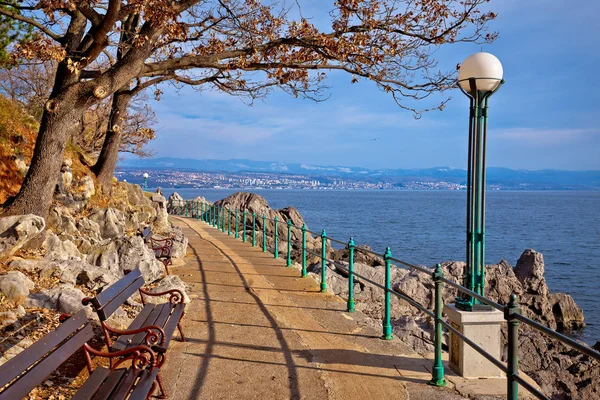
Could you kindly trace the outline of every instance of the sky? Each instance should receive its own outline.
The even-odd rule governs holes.
[[[278,91],[250,105],[241,99],[216,92],[164,86],[162,100],[151,104],[157,115],[157,139],[149,145],[158,157],[172,157],[206,159],[244,159],[372,168],[425,168],[439,166],[467,168],[468,99],[457,89],[447,93],[452,99],[444,110],[425,113],[421,119],[416,120],[411,112],[400,109],[391,98],[369,82],[351,83],[350,75],[338,72],[328,75],[328,101],[318,103],[293,97]],[[541,169],[600,170],[600,127],[598,123],[600,100],[600,81],[597,70],[600,63],[600,38],[596,19],[600,12],[600,2],[593,0],[570,2],[562,0],[491,0],[489,8],[499,14],[489,27],[501,35],[493,44],[483,46],[483,51],[495,54],[502,61],[506,83],[490,100],[487,166],[535,170]],[[451,69],[469,55],[482,50],[479,44],[458,44],[440,48],[437,55],[441,69]],[[304,17],[312,17],[315,24],[326,24],[333,0],[299,0]]]

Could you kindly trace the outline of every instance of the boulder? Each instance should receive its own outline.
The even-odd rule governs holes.
[[[174,192],[174,193],[170,195],[168,199],[167,210],[169,214],[174,214],[176,210],[177,207],[183,207],[185,204],[185,200],[176,192]]]
[[[86,239],[94,241],[98,241],[102,240],[101,233],[100,225],[96,222],[90,219],[86,218],[81,218],[76,222],[76,227],[82,236],[83,235]]]
[[[63,313],[72,314],[77,313],[80,309],[85,309],[88,317],[91,317],[92,311],[90,307],[83,306],[82,301],[86,296],[82,291],[68,284],[64,284],[49,289],[45,289],[37,293],[30,294],[28,298],[25,301],[25,307],[32,308],[44,308],[58,311]]]
[[[43,246],[46,250],[45,258],[49,260],[81,260],[82,256],[77,247],[74,243],[69,240],[62,240],[57,236],[51,233],[46,239],[43,244]]]
[[[51,263],[51,260],[41,259],[32,259],[14,258],[9,264],[9,268],[23,272],[32,273],[39,273],[39,271],[43,269]]]
[[[107,240],[102,242],[90,249],[86,255],[86,262],[94,266],[100,267],[117,275],[122,274],[122,270],[120,266],[119,254],[118,253],[117,242],[111,240]]]
[[[20,215],[0,218],[0,258],[11,255],[44,230],[45,226],[45,222],[43,218],[32,214]]]
[[[580,329],[585,326],[584,319],[584,315],[582,309],[578,307],[574,300],[570,295],[562,293],[549,294],[549,300],[552,308],[552,312],[554,316],[559,330],[565,330],[567,331]]]
[[[35,287],[34,282],[29,279],[26,275],[19,271],[9,271],[9,272],[0,276],[0,292],[9,299],[17,302],[21,302],[29,295],[29,291]]]
[[[130,237],[124,237],[116,241],[119,260],[119,265],[122,271],[132,270],[139,267],[147,283],[160,279],[164,272],[164,266],[156,259],[153,251],[146,246],[143,240],[140,236],[134,236]]]
[[[72,215],[67,207],[60,205],[52,205],[49,210],[48,216],[46,221],[49,228],[53,229],[57,233],[61,234],[65,234],[73,236],[79,236],[80,234],[79,230],[77,229],[76,222]]]
[[[180,277],[176,275],[168,275],[157,282],[157,285],[149,291],[155,293],[164,292],[173,289],[178,289],[183,293],[184,301],[188,305],[191,301],[189,297],[186,292],[187,288],[186,284],[182,281]],[[162,303],[169,300],[169,295],[159,296],[154,297],[150,296],[146,296],[146,300],[149,302],[158,303]]]
[[[517,263],[514,271],[517,278],[521,283],[525,291],[532,294],[546,296],[548,293],[547,286],[544,277],[544,262],[543,255],[532,249],[527,249],[522,254]]]
[[[72,159],[65,159],[62,164],[58,181],[57,185],[57,189],[58,193],[63,194],[63,195],[68,193],[72,183],[73,178],[72,169],[71,170],[72,164]]]
[[[85,175],[81,180],[79,185],[79,189],[81,193],[81,196],[83,200],[87,200],[89,199],[96,193],[95,188],[94,181],[92,177],[88,175]]]
[[[125,220],[126,220],[125,214],[121,211],[113,208],[106,208],[97,210],[89,216],[89,219],[97,223],[99,227],[102,238],[117,238],[124,235]]]
[[[153,226],[153,230],[159,233],[167,232],[169,230],[170,226],[168,219],[167,201],[163,195],[158,193],[154,193],[151,197],[152,204],[156,212],[156,217],[152,224]]]
[[[172,251],[171,256],[175,258],[183,258],[187,253],[188,242],[188,238],[184,236],[181,227],[173,227],[170,237],[173,239]]]

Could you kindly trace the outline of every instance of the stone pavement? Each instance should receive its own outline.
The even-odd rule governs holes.
[[[319,293],[319,286],[312,278],[300,278],[298,269],[286,268],[283,260],[221,232],[198,220],[171,217],[171,221],[182,228],[189,241],[189,249],[184,264],[172,269],[190,286],[188,293],[192,300],[182,321],[188,342],[172,341],[162,376],[171,399],[362,399],[432,399],[499,398],[491,395],[506,392],[504,379],[466,380],[449,374],[447,388],[436,388],[428,385],[432,361],[416,354],[399,340],[387,341],[380,339],[382,325],[359,312],[350,314],[345,312],[346,302],[335,295]]]

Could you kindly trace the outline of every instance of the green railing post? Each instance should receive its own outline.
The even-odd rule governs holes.
[[[518,383],[514,378],[518,373],[518,332],[519,322],[514,316],[521,313],[516,294],[512,293],[508,306],[506,306],[504,311],[508,326],[508,355],[507,366],[508,370],[507,375],[507,396],[508,400],[518,400],[518,396],[519,390]]]
[[[213,203],[213,206],[211,208],[211,226],[215,227],[215,207]]]
[[[228,219],[227,224],[228,236],[232,235],[231,234],[231,209],[228,208]]]
[[[196,219],[200,219],[201,217],[200,211],[200,207],[201,203],[198,201],[195,202],[196,208]]]
[[[239,211],[240,210],[236,209],[235,214],[235,238],[238,239],[239,237],[239,221],[238,223],[239,215]]]
[[[321,276],[320,291],[325,294],[327,290],[326,271],[326,267],[327,247],[327,237],[326,232],[324,229],[321,234],[322,243],[321,260]]]
[[[432,371],[432,378],[428,383],[432,385],[441,387],[446,386],[445,375],[442,359],[442,347],[443,335],[442,324],[443,298],[442,296],[443,292],[443,271],[440,264],[437,264],[434,272],[432,275],[435,285],[434,291],[435,295],[434,311],[435,315],[434,328],[434,361]]]
[[[189,201],[186,201],[185,204],[185,217],[187,218],[189,215]]]
[[[221,230],[222,229],[221,224],[222,226],[222,206],[219,206],[217,209],[217,229]]]
[[[267,250],[267,243],[266,224],[266,215],[263,215],[263,252],[266,252]]]
[[[352,237],[348,242],[349,258],[349,262],[348,267],[349,265],[348,288],[349,288],[347,304],[347,312],[355,312],[354,289],[354,259],[355,243]]]
[[[223,205],[221,208],[221,230],[224,234],[226,232],[226,228],[225,223],[226,214],[225,211],[226,209]]]
[[[243,222],[242,241],[245,242],[247,241],[247,233],[246,222],[247,212],[245,209],[243,212]]]
[[[255,230],[256,224],[256,214],[254,211],[252,214],[252,247],[255,247],[256,245],[256,228]]]
[[[279,244],[278,225],[278,220],[277,215],[274,219],[274,258],[278,258],[279,256]]]
[[[307,228],[305,224],[303,224],[302,229],[302,277],[306,277],[307,275],[307,262],[306,257],[307,253],[306,242],[306,234]]]
[[[391,262],[392,254],[391,249],[387,247],[384,255],[385,265],[385,305],[383,327],[383,338],[386,340],[392,340],[393,338],[392,334],[391,319]]]
[[[291,220],[287,220],[287,253],[286,266],[290,268],[292,264],[291,259],[291,230],[292,224]]]

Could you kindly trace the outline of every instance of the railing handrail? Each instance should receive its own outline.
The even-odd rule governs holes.
[[[292,249],[290,244],[294,243],[300,247],[302,255],[302,276],[306,277],[306,254],[309,253],[321,259],[321,291],[326,291],[326,276],[327,262],[347,272],[351,284],[354,276],[383,290],[386,295],[384,326],[384,338],[391,339],[391,327],[389,323],[390,304],[388,295],[392,293],[435,320],[435,343],[436,353],[431,383],[438,386],[445,385],[443,367],[441,360],[441,326],[450,331],[506,374],[509,381],[508,398],[516,400],[518,396],[518,384],[540,399],[547,400],[546,396],[519,375],[517,345],[518,347],[518,321],[523,323],[569,346],[590,357],[600,361],[600,352],[578,342],[540,323],[522,315],[514,293],[508,305],[502,305],[463,286],[443,276],[440,264],[433,270],[423,266],[418,266],[393,257],[389,248],[382,254],[357,246],[352,238],[348,243],[329,237],[324,230],[319,233],[307,229],[306,225],[299,227],[290,222],[246,212],[244,208],[244,242],[245,240],[245,229],[248,224],[248,216],[255,217],[282,223],[288,230],[287,238],[281,238],[287,242],[287,267],[291,266],[290,258]],[[509,329],[509,348],[513,347],[514,355],[509,349],[509,357],[507,365],[491,355],[443,319],[440,304],[443,284],[447,284],[463,294],[467,294],[504,313],[505,319],[508,323],[513,325],[513,330]],[[434,313],[405,293],[392,289],[390,283],[390,270],[392,261],[402,266],[424,273],[436,282],[436,301]],[[218,206],[213,203],[202,203],[200,208],[196,203],[190,210],[189,202],[199,203],[198,201],[178,200],[177,211],[187,215],[191,210],[193,218],[195,212],[197,218],[201,218],[206,222],[225,231],[225,226],[223,209],[232,210],[228,207]],[[387,284],[383,285],[353,271],[354,255],[356,251],[373,255],[384,260]],[[340,244],[349,250],[348,267],[339,261],[328,258],[326,253],[327,241]],[[279,231],[274,231],[274,247],[266,244],[267,235],[266,224],[263,224],[263,252],[272,247],[275,257],[278,258],[279,246]],[[306,247],[306,232],[321,238],[321,254]],[[291,239],[291,228],[302,229],[302,241]],[[353,286],[349,288],[348,311],[354,311]],[[254,218],[252,218],[252,246],[256,246],[255,239],[256,230]],[[238,215],[240,210],[236,209],[236,239],[239,225]],[[232,214],[228,214],[228,225],[231,221]],[[169,199],[169,205],[173,208],[173,202]]]

